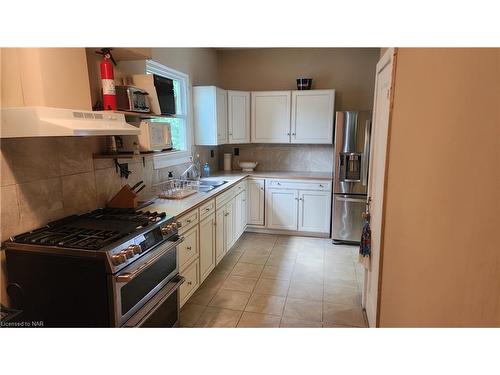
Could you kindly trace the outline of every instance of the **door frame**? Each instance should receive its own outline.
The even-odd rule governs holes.
[[[392,68],[389,98],[389,109],[387,131],[387,136],[385,148],[385,166],[383,176],[383,192],[381,210],[380,242],[379,257],[379,263],[377,279],[376,313],[375,322],[375,327],[379,327],[380,321],[380,306],[383,264],[384,246],[385,218],[387,186],[387,174],[389,163],[389,152],[392,116],[393,112],[395,79],[395,75],[397,62],[397,48],[388,48],[378,62],[376,68],[376,78],[380,71],[384,69],[388,64],[392,64]],[[375,127],[376,109],[377,78],[375,81],[375,92],[372,121],[371,139],[374,140],[373,134]],[[366,307],[367,298],[368,272],[366,269],[365,274],[363,290],[363,306]],[[370,198],[370,189],[367,193],[367,203]],[[372,183],[369,176],[368,188],[369,190]],[[372,145],[370,147],[371,154],[376,147]],[[374,158],[370,154],[370,162]]]

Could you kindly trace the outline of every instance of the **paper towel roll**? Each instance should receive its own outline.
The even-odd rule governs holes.
[[[231,157],[232,157],[231,153],[224,153],[224,171],[231,171]]]

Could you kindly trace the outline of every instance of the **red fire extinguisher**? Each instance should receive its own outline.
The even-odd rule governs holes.
[[[117,64],[111,54],[111,49],[107,48],[103,48],[99,51],[95,53],[100,54],[104,57],[103,58],[100,64],[100,70],[102,83],[103,103],[104,110],[116,110],[116,95],[114,79],[113,66]]]

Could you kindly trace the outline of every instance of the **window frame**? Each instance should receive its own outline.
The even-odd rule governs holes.
[[[172,151],[153,156],[153,169],[159,169],[190,162],[192,154],[193,139],[191,93],[190,78],[188,74],[173,69],[152,60],[146,60],[146,74],[156,74],[168,78],[177,80],[181,82],[180,87],[180,98],[182,113],[171,117],[184,119],[185,123],[185,150]]]

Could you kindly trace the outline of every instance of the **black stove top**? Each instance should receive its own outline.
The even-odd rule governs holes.
[[[13,237],[11,242],[47,246],[54,246],[68,248],[75,248],[89,250],[98,250],[112,243],[137,231],[163,220],[166,216],[165,212],[160,213],[145,211],[137,211],[133,209],[99,209],[82,215],[74,215],[53,222],[42,228]]]

